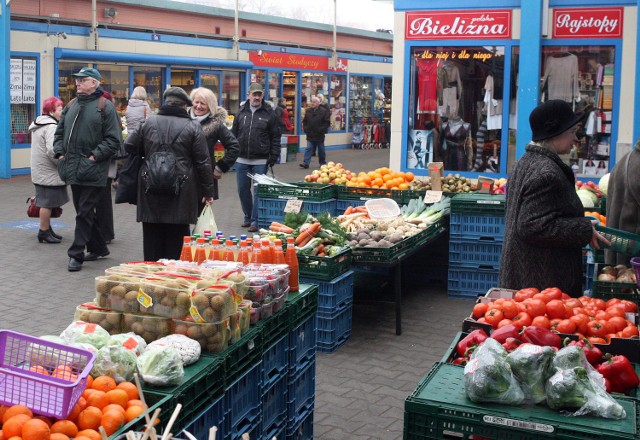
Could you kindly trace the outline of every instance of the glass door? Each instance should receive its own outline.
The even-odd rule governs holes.
[[[194,86],[194,77],[195,73],[193,69],[181,69],[177,68],[171,70],[171,87],[181,87],[188,95],[193,90]]]
[[[220,71],[200,70],[200,86],[210,89],[215,94],[219,102],[220,95],[221,73]]]
[[[133,88],[140,86],[144,87],[147,93],[147,97],[151,110],[155,112],[157,108],[161,105],[161,101],[163,90],[162,86],[163,82],[162,68],[158,67],[134,67],[134,81]]]
[[[285,99],[288,112],[295,132],[297,132],[296,118],[297,114],[297,73],[294,71],[285,71],[283,74],[283,96]],[[303,106],[301,110],[301,120],[304,114],[306,103],[303,103]]]

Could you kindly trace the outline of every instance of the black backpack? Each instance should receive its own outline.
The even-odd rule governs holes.
[[[159,135],[162,151],[158,151],[145,158],[143,167],[142,176],[145,193],[160,195],[178,196],[182,185],[187,180],[188,176],[179,173],[177,166],[177,158],[171,148],[185,128],[189,125],[189,120],[180,130],[169,144],[165,143],[159,127],[157,123],[157,119],[153,117],[153,122]]]

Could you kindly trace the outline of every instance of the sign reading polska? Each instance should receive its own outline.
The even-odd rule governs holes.
[[[552,34],[553,38],[574,38],[578,37],[599,38],[622,38],[623,24],[623,7],[615,8],[564,8],[554,9],[553,14],[553,29]]]
[[[456,11],[446,12],[433,12],[427,11],[406,13],[405,40],[432,40],[455,39],[511,39],[511,10],[480,10],[471,12],[460,12]]]

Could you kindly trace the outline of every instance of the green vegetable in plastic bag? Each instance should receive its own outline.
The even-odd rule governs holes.
[[[124,333],[112,335],[107,343],[108,346],[115,345],[122,346],[133,353],[136,356],[138,356],[146,349],[147,345],[146,341],[140,336],[132,332],[127,332],[129,333]]]
[[[148,347],[137,359],[137,365],[139,373],[145,382],[152,385],[164,386],[180,384],[184,375],[184,371],[182,361],[176,349],[170,346],[164,346],[159,344],[152,347]]]
[[[126,381],[133,381],[136,370],[136,357],[134,353],[121,345],[108,345],[98,350],[91,374],[95,377],[102,375],[110,376],[118,383]]]
[[[550,347],[531,344],[523,344],[507,355],[507,360],[513,373],[521,387],[525,395],[525,399],[530,402],[537,403],[541,403],[546,399],[545,386],[546,380],[554,373],[550,369],[550,365],[556,352]]]
[[[105,346],[110,337],[110,335],[104,328],[97,324],[87,323],[83,321],[75,321],[68,326],[61,334],[60,337],[68,344],[76,342],[88,343],[99,349]]]

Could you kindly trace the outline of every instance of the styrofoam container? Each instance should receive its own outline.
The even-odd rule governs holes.
[[[400,209],[396,201],[388,198],[381,198],[377,199],[370,199],[365,202],[365,206],[369,214],[372,219],[389,219],[397,217],[400,215]]]

